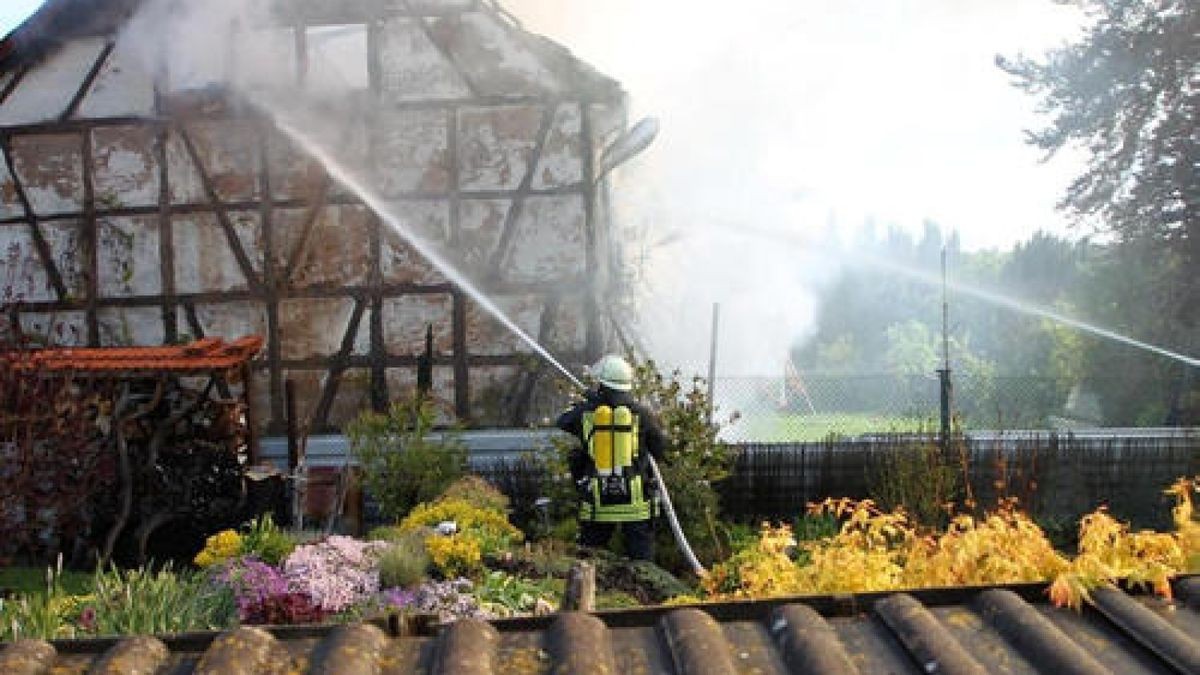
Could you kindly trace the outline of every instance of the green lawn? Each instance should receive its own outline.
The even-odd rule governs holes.
[[[7,593],[22,594],[42,593],[46,592],[47,576],[47,568],[10,566],[0,568],[0,589]],[[60,580],[61,585],[64,591],[70,594],[81,595],[89,593],[92,587],[93,575],[87,572],[64,570]]]
[[[852,436],[869,433],[910,432],[935,428],[935,421],[917,418],[848,413],[813,414],[791,413],[766,413],[742,417],[729,432],[730,440],[762,442],[817,441],[825,439],[831,435]]]

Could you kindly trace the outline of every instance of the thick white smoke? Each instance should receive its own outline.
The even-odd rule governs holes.
[[[831,274],[832,261],[815,243],[847,235],[825,232],[830,222],[855,228],[870,216],[883,227],[894,224],[917,231],[926,218],[959,232],[966,248],[1006,247],[1040,229],[1062,230],[1054,205],[1076,165],[1070,157],[1040,166],[1037,152],[1023,144],[1022,129],[1037,125],[1028,99],[992,64],[996,53],[1041,52],[1073,37],[1080,22],[1077,9],[1041,0],[819,0],[801,3],[755,0],[736,4],[682,0],[507,0],[504,4],[532,30],[548,35],[627,87],[632,99],[632,119],[651,114],[660,118],[663,130],[653,147],[618,171],[622,223],[648,245],[633,256],[643,266],[648,294],[641,326],[655,357],[698,374],[706,372],[712,303],[721,303],[719,373],[779,375],[788,346],[811,329],[815,286]],[[736,235],[745,228],[783,232],[783,239]]]

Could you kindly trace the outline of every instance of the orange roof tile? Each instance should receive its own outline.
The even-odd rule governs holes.
[[[241,365],[253,358],[262,349],[263,337],[250,334],[227,344],[217,338],[207,338],[180,346],[80,348],[55,348],[0,352],[0,359],[19,369],[51,371],[101,372],[115,373],[122,372],[166,371],[176,373],[202,373],[233,368]]]

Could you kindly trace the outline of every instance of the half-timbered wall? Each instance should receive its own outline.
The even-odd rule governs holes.
[[[74,37],[0,74],[0,301],[28,337],[60,345],[148,345],[211,336],[265,335],[268,345],[255,370],[254,393],[259,415],[275,431],[282,429],[284,380],[294,381],[300,410],[320,430],[338,426],[365,406],[381,406],[413,385],[426,325],[434,326],[434,390],[446,413],[476,424],[524,424],[557,398],[546,369],[517,338],[492,319],[262,117],[251,114],[213,89],[190,87],[164,63],[151,75],[121,43],[135,37],[114,27],[100,35]],[[620,88],[543,39],[525,33],[493,5],[471,0],[412,0],[405,2],[295,3],[276,34],[295,44],[295,76],[318,87],[323,73],[308,67],[307,51],[317,33],[336,30],[347,53],[360,54],[366,63],[340,78],[360,81],[368,106],[349,142],[359,142],[372,163],[374,187],[422,235],[447,244],[460,262],[483,270],[489,292],[513,320],[570,364],[594,359],[605,342],[594,293],[606,267],[603,219],[595,210],[594,157],[625,125]]]

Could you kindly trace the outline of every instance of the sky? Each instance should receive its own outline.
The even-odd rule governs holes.
[[[3,0],[0,4],[0,35],[6,35],[37,9],[42,4],[42,0]]]

